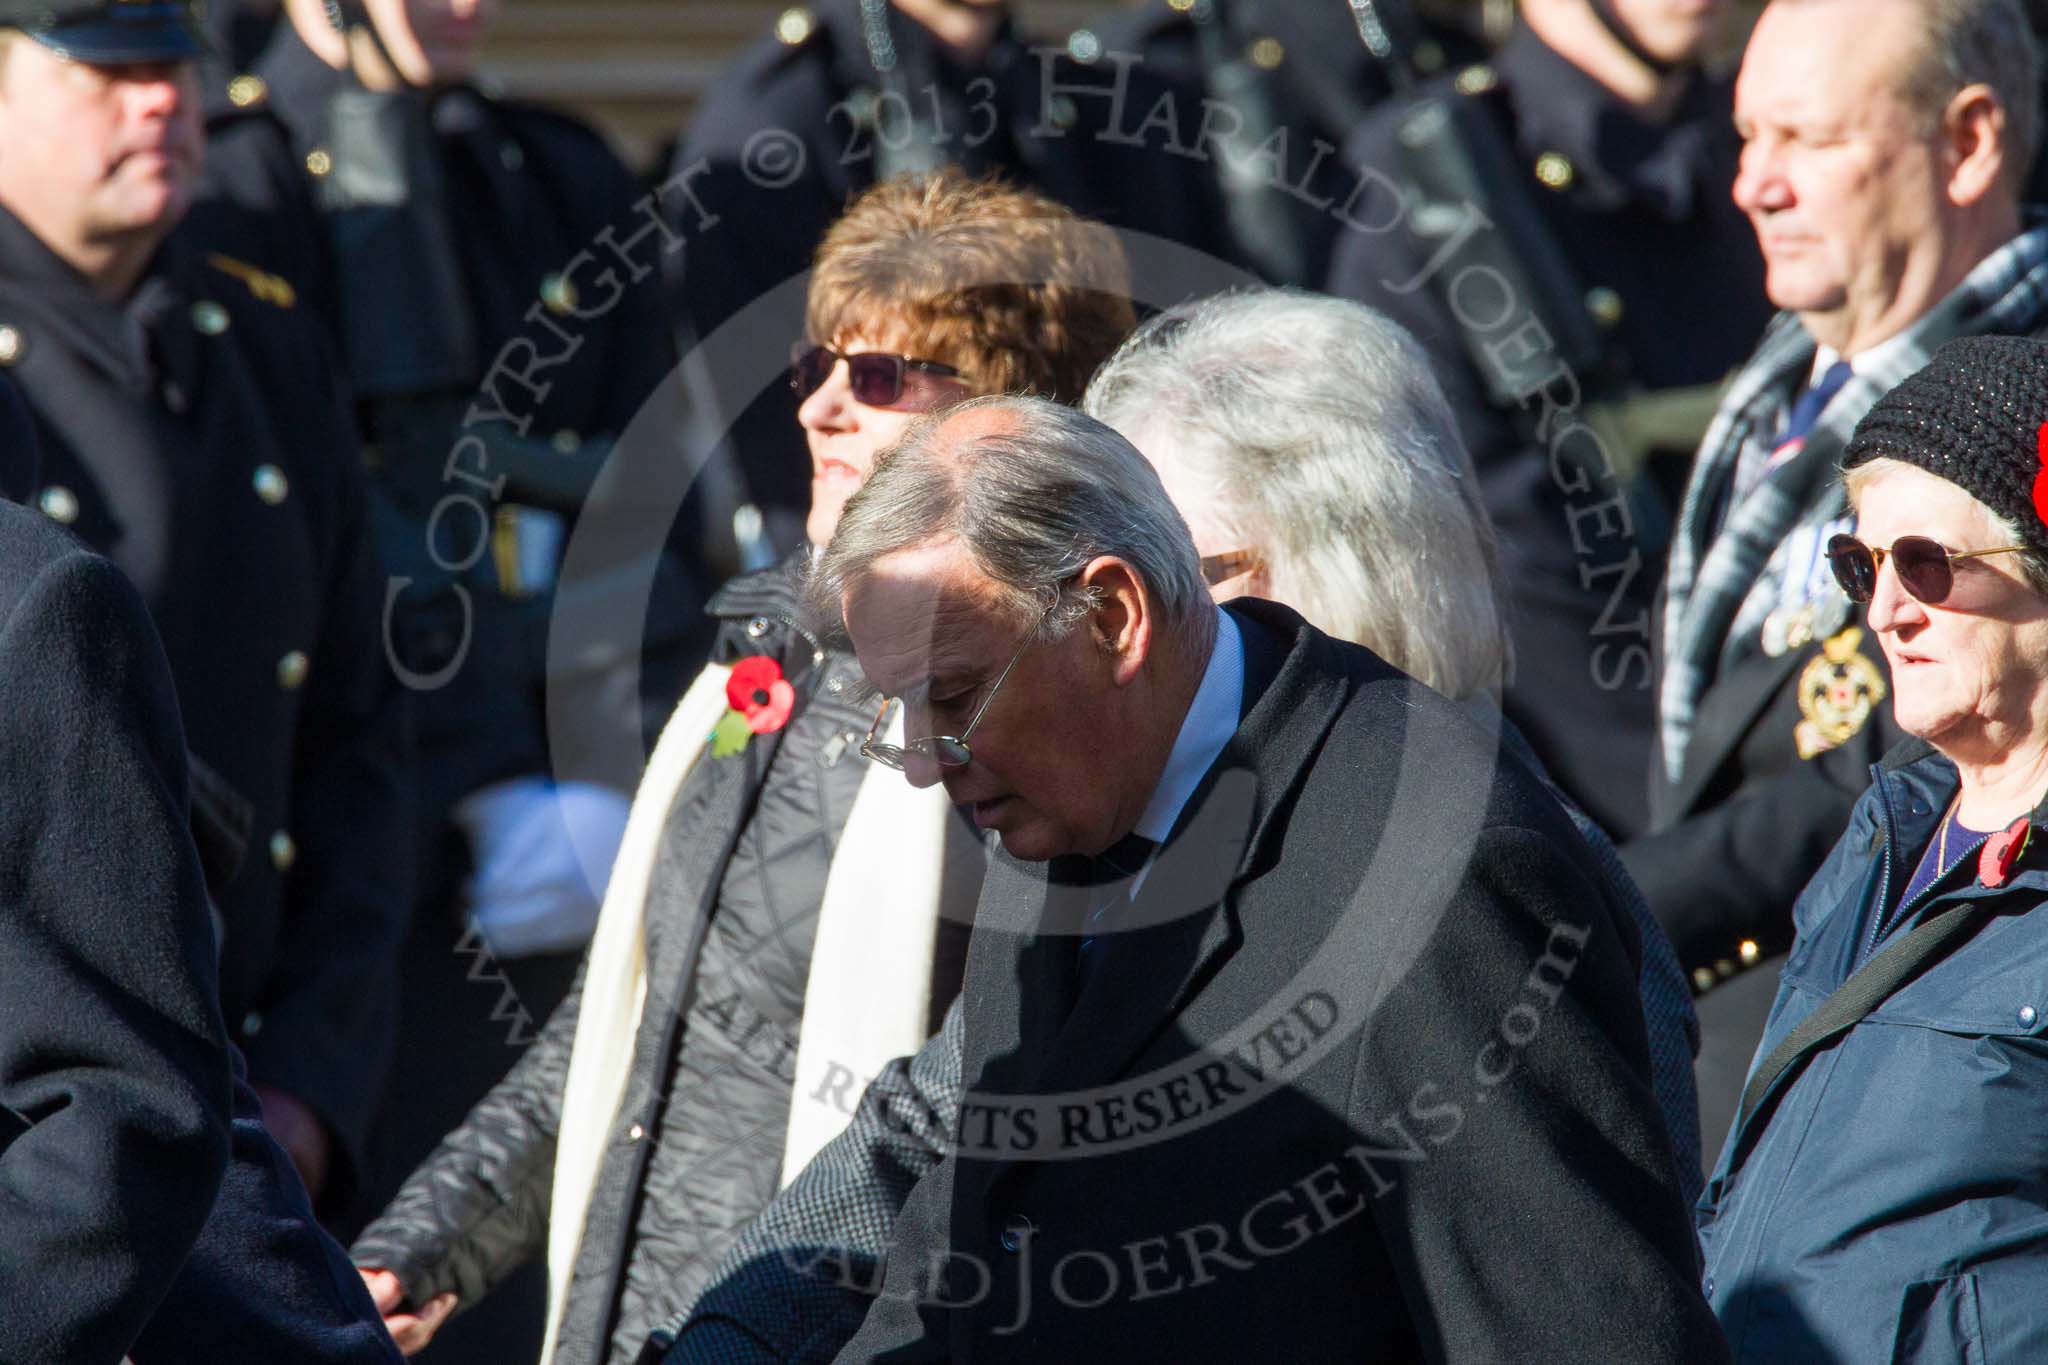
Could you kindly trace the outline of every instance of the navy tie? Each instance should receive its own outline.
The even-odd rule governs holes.
[[[1084,933],[1076,943],[1076,966],[1073,998],[1078,1001],[1100,957],[1101,948],[1093,929],[1109,918],[1115,910],[1128,903],[1133,894],[1132,881],[1144,867],[1158,845],[1155,841],[1134,833],[1125,837],[1091,860],[1091,882],[1105,890],[1083,924]]]
[[[1848,361],[1837,361],[1826,370],[1818,381],[1808,386],[1793,403],[1777,443],[1777,449],[1781,451],[1792,442],[1802,440],[1810,432],[1828,403],[1854,373]]]

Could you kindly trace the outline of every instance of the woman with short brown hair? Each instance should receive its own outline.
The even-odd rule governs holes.
[[[545,1248],[551,1277],[547,1362],[634,1361],[650,1330],[692,1299],[726,1243],[845,1121],[867,1078],[886,1061],[919,1047],[956,992],[964,932],[979,887],[980,843],[937,790],[918,792],[859,752],[875,713],[857,662],[805,621],[796,586],[808,549],[727,584],[707,607],[721,622],[713,659],[680,703],[647,767],[579,983],[517,1066],[415,1174],[353,1249],[402,1348],[419,1351],[459,1300],[472,1301]],[[821,244],[810,287],[809,336],[796,344],[791,374],[813,464],[808,540],[821,547],[876,459],[918,415],[977,394],[1021,390],[1072,400],[1133,324],[1124,260],[1112,234],[1033,193],[944,172],[883,183],[856,201]]]

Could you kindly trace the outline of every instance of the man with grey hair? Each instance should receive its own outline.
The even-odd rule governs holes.
[[[867,750],[946,793],[1001,839],[979,905],[961,1002],[938,1039],[871,1085],[853,1125],[799,1177],[680,1331],[669,1360],[894,1359],[1103,1359],[1105,1307],[1121,1343],[1158,1359],[1721,1360],[1724,1349],[1697,1287],[1692,1237],[1649,1086],[1632,927],[1570,823],[1532,775],[1442,696],[1270,602],[1210,603],[1187,530],[1143,456],[1093,418],[1035,399],[976,399],[918,424],[854,496],[813,572],[814,600],[843,620],[867,676],[905,712],[906,745]],[[1572,1265],[1571,1284],[1630,1286],[1629,1312],[1566,1311],[1529,1265]]]
[[[1702,991],[1790,943],[1792,902],[1840,835],[1872,765],[1895,742],[1884,657],[1827,571],[1826,542],[1855,526],[1836,472],[1845,440],[1872,403],[1956,336],[2048,331],[2048,228],[2023,219],[2019,197],[2036,142],[2037,56],[2019,0],[1773,0],[1758,19],[1736,85],[1736,115],[1745,150],[1734,192],[1763,245],[1770,300],[1782,310],[1725,394],[1696,461],[1677,524],[1663,602],[1663,659],[1659,690],[1660,759],[1651,778],[1652,831],[1622,852]],[[1702,1003],[1701,1103],[1710,1152],[1725,1129],[1775,988],[1775,971],[1760,972]]]

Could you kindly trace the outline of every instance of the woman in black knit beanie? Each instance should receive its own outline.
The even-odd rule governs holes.
[[[1872,408],[1846,448],[1844,475],[1859,529],[1829,544],[1833,573],[1883,647],[1898,725],[1914,738],[1880,763],[1846,833],[1793,910],[1798,936],[1729,1141],[1701,1205],[1708,1290],[1740,1360],[2048,1360],[2048,836],[2033,838],[2048,811],[2048,342],[1984,337],[1956,341]],[[1877,670],[1856,653],[1814,686],[1868,690]]]

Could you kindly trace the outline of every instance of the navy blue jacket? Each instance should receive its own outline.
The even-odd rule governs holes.
[[[366,537],[363,484],[324,335],[302,315],[176,230],[126,300],[104,301],[16,215],[0,210],[0,322],[11,342],[3,364],[33,416],[41,458],[32,505],[117,565],[142,594],[177,688],[186,745],[252,808],[251,850],[231,880],[213,888],[223,923],[218,992],[230,1039],[246,1053],[255,1082],[293,1094],[320,1114],[336,1142],[327,1195],[340,1207],[359,1172],[369,1104],[389,1054],[395,1000],[391,967],[407,897],[408,704],[381,651],[377,629],[383,585]]]
[[[30,414],[11,381],[0,380],[0,749],[16,751],[0,808],[0,998],[0,1276],[0,1359],[113,1360],[123,1348],[153,1365],[267,1365],[390,1365],[398,1359],[357,1272],[316,1222],[296,1170],[268,1133],[217,1008],[216,946],[197,854],[186,831],[186,755],[168,664],[137,592],[117,571],[43,516],[9,505],[34,491],[40,460]]]
[[[228,1045],[216,1001],[212,935],[198,860],[186,831],[185,750],[167,665],[134,589],[109,565],[30,511],[0,503],[0,991],[0,1360],[115,1362],[169,1289],[207,1216],[227,1158]],[[9,389],[0,389],[0,462],[22,442],[21,419]]]
[[[1987,899],[1990,917],[1962,943],[1901,987],[1831,1047],[1815,1053],[1729,1141],[1700,1205],[1708,1292],[1738,1361],[1896,1362],[2048,1359],[2048,916],[2048,847],[2038,827],[2005,885],[1982,887],[1974,851],[1908,906],[1892,907],[1959,788],[1953,764],[1914,740],[1874,767],[1875,785],[1856,806],[1847,831],[1794,908],[1797,937],[1757,1056],[1765,1056],[1860,966],[1925,918],[1965,899]]]

